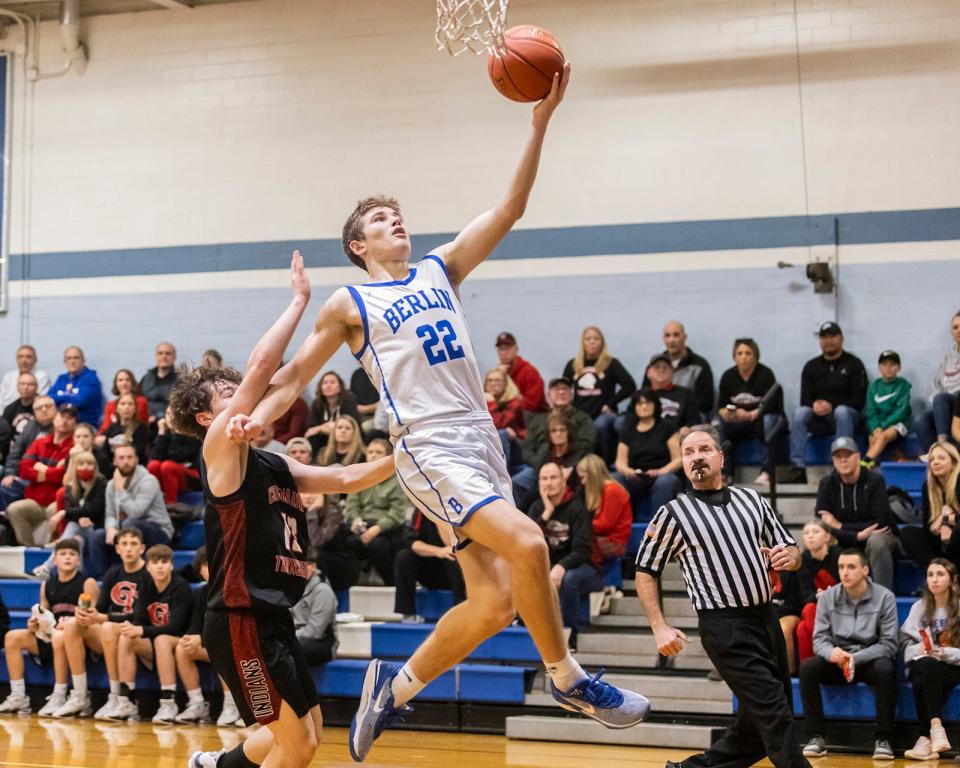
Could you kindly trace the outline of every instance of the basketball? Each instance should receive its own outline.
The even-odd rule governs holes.
[[[509,99],[519,102],[532,102],[542,100],[550,91],[554,75],[562,71],[565,61],[563,52],[554,36],[543,28],[533,25],[522,25],[510,28],[505,32],[506,52],[501,56],[491,54],[488,61],[488,73],[493,84],[500,93]]]

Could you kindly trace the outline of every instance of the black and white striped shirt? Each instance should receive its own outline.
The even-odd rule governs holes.
[[[679,560],[688,594],[697,611],[723,608],[739,608],[763,605],[772,600],[767,561],[759,547],[788,546],[796,544],[764,499],[754,490],[732,486],[722,491],[710,492],[692,491],[684,494],[660,508],[648,527],[637,556],[637,570],[657,576],[671,559]]]

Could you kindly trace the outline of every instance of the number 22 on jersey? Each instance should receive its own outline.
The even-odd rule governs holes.
[[[462,347],[457,342],[456,332],[449,320],[439,320],[435,325],[423,324],[416,329],[416,336],[423,340],[423,349],[428,362],[431,366],[466,357]]]

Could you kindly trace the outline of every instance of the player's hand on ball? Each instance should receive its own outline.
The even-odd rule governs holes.
[[[311,289],[304,265],[302,257],[299,251],[294,251],[291,263],[291,285],[294,297],[301,297],[305,302],[309,302],[311,295]]]
[[[654,635],[658,650],[660,654],[668,657],[677,655],[683,651],[684,643],[690,643],[689,638],[680,630],[668,625],[664,625],[654,630]]]
[[[553,83],[549,94],[541,101],[536,106],[533,111],[535,121],[541,120],[547,121],[564,97],[571,71],[571,64],[566,62],[562,72],[555,75]]]
[[[263,427],[259,422],[248,415],[241,414],[237,414],[230,419],[227,425],[227,434],[228,438],[232,443],[239,444],[245,444],[257,438],[261,434]]]

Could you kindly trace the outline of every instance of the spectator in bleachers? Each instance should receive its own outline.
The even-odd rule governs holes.
[[[114,450],[114,471],[106,489],[105,535],[104,540],[106,546],[113,546],[118,530],[132,526],[137,527],[142,534],[144,543],[148,548],[158,544],[168,545],[173,537],[174,529],[164,502],[159,483],[138,461],[137,455],[132,445],[119,445]]]
[[[518,388],[511,378],[498,367],[487,372],[483,382],[489,412],[500,437],[508,468],[515,468],[522,463],[520,444],[526,435],[524,400]]]
[[[18,542],[23,546],[43,546],[48,542],[52,533],[47,523],[56,511],[56,495],[63,482],[67,462],[73,443],[73,433],[75,426],[75,408],[66,403],[54,417],[53,430],[46,436],[36,439],[26,451],[20,461],[19,478],[27,484],[24,493],[24,498],[10,503],[6,510],[6,514]]]
[[[423,623],[424,619],[417,614],[415,596],[418,583],[429,589],[448,589],[452,591],[455,605],[465,600],[465,585],[453,547],[444,541],[435,523],[423,514],[419,509],[415,509],[404,545],[395,558],[394,575],[396,587],[394,611],[402,615],[404,623]]]
[[[333,434],[335,423],[340,416],[350,416],[359,424],[360,418],[355,397],[352,392],[345,389],[343,380],[335,371],[327,371],[321,375],[310,410],[307,426],[304,436],[310,440],[316,454],[327,445]]]
[[[34,419],[25,425],[19,437],[12,442],[4,464],[3,478],[0,482],[0,510],[5,509],[12,501],[22,498],[26,482],[19,477],[20,463],[22,456],[34,441],[49,434],[53,427],[54,419],[58,411],[53,399],[48,396],[39,396],[34,402]]]
[[[788,669],[791,675],[796,674],[797,660],[795,637],[797,628],[801,621],[802,611],[808,595],[804,593],[802,580],[799,571],[777,571],[771,568],[768,572],[771,589],[771,603],[780,626],[784,639]]]
[[[65,704],[54,713],[54,717],[80,716],[92,709],[87,687],[86,648],[103,657],[109,682],[108,702],[94,715],[98,719],[109,719],[108,714],[116,704],[120,684],[117,662],[117,651],[121,624],[132,617],[137,598],[146,576],[145,563],[142,557],[144,549],[140,533],[134,528],[128,528],[118,536],[116,550],[121,562],[105,573],[99,595],[91,608],[77,607],[72,621],[65,622],[63,638],[63,646],[74,685],[72,693]]]
[[[0,420],[0,461],[5,458],[13,441],[23,432],[29,422],[34,419],[33,405],[38,395],[37,390],[37,381],[34,373],[26,372],[20,374],[17,381],[17,397],[4,408]]]
[[[199,462],[201,443],[194,437],[173,432],[168,425],[168,421],[166,417],[156,421],[157,435],[152,448],[150,461],[147,466],[148,471],[158,480],[162,489],[165,503],[171,505],[177,503],[179,494],[192,488],[199,489]]]
[[[558,593],[563,624],[571,630],[569,643],[572,650],[576,650],[581,597],[591,592],[602,590],[603,580],[599,570],[591,563],[592,541],[593,537],[590,514],[579,497],[571,490],[565,481],[562,466],[549,461],[541,467],[539,473],[539,497],[532,505],[528,514],[541,528],[548,545],[551,568],[549,575],[551,582]]]
[[[775,396],[761,410],[761,404],[765,396],[776,384],[776,378],[772,370],[761,363],[759,345],[751,338],[739,338],[734,341],[733,352],[734,365],[723,373],[719,382],[717,418],[715,422],[725,446],[729,446],[725,453],[724,470],[727,477],[733,477],[735,468],[733,447],[740,442],[772,436],[782,430],[786,420],[782,390],[778,390]],[[768,484],[771,467],[768,448],[764,443],[760,474],[756,480],[758,484]]]
[[[960,684],[960,591],[957,580],[957,566],[944,558],[937,558],[931,561],[926,571],[925,585],[921,599],[914,603],[900,631],[904,646],[904,660],[912,687],[918,718],[922,732],[913,748],[905,751],[905,757],[920,760],[934,760],[952,748],[943,725],[942,711],[952,690]]]
[[[565,480],[572,486],[580,481],[573,474],[574,467],[585,454],[573,440],[571,424],[563,413],[547,413],[546,424],[547,431],[545,442],[525,453],[524,457],[528,464],[539,474],[539,470],[545,463],[552,462],[561,466]],[[528,504],[523,508],[528,508]]]
[[[351,532],[358,540],[358,555],[372,566],[386,585],[394,586],[394,558],[402,545],[404,534],[403,528],[409,504],[396,475],[391,475],[388,479],[370,488],[346,496],[346,513],[345,522]],[[366,449],[366,461],[373,462],[391,454],[390,442],[378,437]],[[338,462],[347,464],[356,462]]]
[[[800,622],[796,628],[797,653],[800,663],[813,655],[813,638],[815,623],[817,598],[828,588],[839,583],[838,561],[841,548],[836,545],[830,529],[824,521],[817,517],[805,523],[803,530],[804,551],[802,553],[801,569],[799,573],[804,600]]]
[[[576,468],[584,494],[584,504],[592,517],[593,543],[590,561],[603,573],[612,564],[624,556],[632,530],[633,516],[629,495],[625,489],[612,478],[603,459],[595,454],[589,454],[579,461]]]
[[[838,565],[841,583],[827,589],[818,600],[815,631],[813,642],[815,655],[800,665],[800,688],[808,741],[802,752],[808,757],[820,757],[827,753],[824,735],[824,718],[820,686],[865,681],[874,691],[877,703],[877,729],[873,756],[875,760],[894,760],[891,742],[897,697],[896,660],[899,643],[899,633],[895,596],[890,590],[868,579],[870,569],[863,553],[856,549],[845,549],[840,555]]]
[[[282,454],[286,453],[286,445],[275,439],[274,434],[273,424],[265,425],[261,433],[253,442],[253,446],[258,449],[275,453]]]
[[[667,357],[674,372],[673,383],[694,392],[698,421],[709,421],[713,413],[714,401],[713,376],[711,367],[706,359],[693,352],[687,345],[687,336],[683,324],[677,321],[670,321],[664,326],[663,335],[665,349],[662,354]]]
[[[309,465],[313,464],[313,456],[312,447],[307,439],[302,437],[296,437],[287,442],[286,447],[286,455],[304,464]]]
[[[176,690],[176,672],[175,651],[180,638],[188,629],[193,600],[190,587],[182,577],[173,573],[173,551],[166,545],[158,544],[148,548],[146,555],[148,577],[144,579],[141,593],[135,605],[133,617],[121,624],[117,654],[120,679],[120,693],[112,713],[114,718],[120,720],[135,719],[139,714],[135,696],[136,669],[138,660],[150,669],[155,665],[160,684],[160,705],[153,719],[153,723],[172,723],[178,713],[174,698]]]
[[[881,474],[861,466],[859,448],[851,437],[839,437],[832,443],[831,450],[834,469],[819,482],[815,508],[817,516],[829,526],[833,535],[843,548],[853,547],[863,550],[869,562],[873,580],[888,589],[893,589],[894,561],[901,550],[897,522],[890,507],[885,483]]]
[[[596,444],[596,430],[593,422],[587,414],[573,407],[573,391],[572,382],[565,377],[557,377],[550,381],[548,389],[548,399],[551,409],[546,413],[537,414],[527,423],[527,435],[521,446],[522,457],[526,466],[512,475],[515,499],[519,502],[536,486],[538,465],[534,466],[543,445],[549,441],[547,420],[550,415],[559,414],[565,417],[569,426],[571,443],[581,456],[593,452]]]
[[[298,397],[284,414],[273,423],[274,438],[279,442],[285,444],[295,437],[302,437],[305,431],[309,414],[309,407],[303,399]]]
[[[135,396],[130,392],[119,397],[114,421],[100,434],[95,439],[101,472],[109,474],[113,466],[113,450],[117,445],[128,444],[133,446],[137,454],[138,461],[146,467],[149,432],[147,426],[139,420]]]
[[[924,524],[920,526],[904,526],[901,532],[903,546],[908,556],[925,572],[933,558],[944,557],[955,564],[960,563],[960,527],[956,526],[960,507],[960,452],[953,444],[946,441],[938,441],[931,446],[929,450],[926,478],[921,491],[921,507]]]
[[[214,348],[209,348],[202,353],[200,365],[204,367],[213,368],[218,368],[223,367],[223,358],[220,352]]]
[[[58,406],[71,403],[76,409],[78,420],[98,426],[102,415],[104,397],[101,383],[95,370],[86,367],[83,351],[79,347],[71,346],[64,351],[64,363],[66,370],[52,384],[48,393]]]
[[[37,357],[35,349],[32,345],[22,345],[17,349],[16,358],[16,368],[5,373],[0,381],[0,409],[4,408],[18,398],[19,391],[18,387],[20,375],[24,373],[32,373],[36,381],[38,394],[43,395],[47,393],[51,383],[49,375],[44,371],[36,369]]]
[[[109,426],[119,421],[116,411],[120,396],[131,394],[136,398],[136,414],[139,421],[147,424],[151,422],[149,408],[147,399],[141,394],[140,386],[131,370],[123,368],[118,370],[114,377],[111,392],[116,398],[108,401],[105,406],[98,434],[105,434]]]
[[[11,692],[0,706],[0,713],[30,714],[31,704],[25,688],[23,650],[38,660],[44,666],[55,660],[54,676],[55,682],[53,691],[37,714],[50,716],[67,702],[68,670],[66,655],[62,652],[64,621],[73,616],[81,596],[85,594],[95,601],[99,595],[96,580],[85,576],[80,568],[80,555],[75,540],[64,540],[55,546],[57,576],[42,583],[40,588],[39,615],[34,614],[28,619],[27,628],[7,631],[4,641],[6,664]]]
[[[65,520],[65,526],[60,536],[60,540],[72,538],[77,541],[82,556],[87,539],[95,530],[104,528],[106,480],[99,472],[94,454],[87,452],[71,454],[63,482],[63,506],[55,511],[48,521],[52,538],[60,522]],[[47,579],[54,564],[52,556],[32,571],[35,578]]]
[[[335,421],[331,437],[323,451],[319,454],[317,462],[320,466],[331,466],[337,464],[346,466],[363,461],[365,449],[359,424],[353,416],[341,415]]]
[[[600,329],[594,326],[588,326],[583,330],[577,356],[567,362],[562,375],[574,383],[574,406],[588,414],[594,421],[597,433],[598,451],[608,463],[612,461],[616,450],[617,435],[615,425],[620,402],[630,397],[636,390],[636,382],[619,360],[609,353],[605,339]]]
[[[325,580],[312,561],[307,561],[307,581],[302,598],[292,607],[291,612],[296,636],[308,664],[312,666],[325,664],[335,657],[338,644],[336,628],[337,599],[329,583]]]
[[[497,337],[495,345],[499,361],[498,367],[512,379],[524,397],[524,409],[531,413],[540,413],[548,410],[548,405],[545,401],[543,379],[538,370],[528,361],[520,357],[516,339],[511,332],[501,332]]]
[[[930,408],[918,416],[914,425],[920,441],[921,448],[924,452],[935,442],[944,440],[951,437],[951,419],[956,415],[957,397],[960,392],[960,310],[951,318],[951,333],[954,343],[945,355],[939,367],[933,383],[933,391],[930,401]],[[954,442],[960,442],[955,436]]]
[[[670,359],[663,353],[652,356],[646,370],[646,380],[649,384],[649,389],[656,393],[660,401],[662,417],[666,420],[672,421],[676,429],[697,424],[701,420],[693,390],[674,384],[674,371]],[[631,413],[628,407],[627,414]]]
[[[362,367],[358,367],[351,375],[350,390],[356,400],[360,426],[365,435],[372,432],[375,428],[373,420],[379,403],[380,397],[378,390],[373,384]]]
[[[204,583],[199,587],[192,590],[193,603],[189,625],[185,633],[180,637],[175,650],[176,669],[188,699],[185,709],[175,716],[175,722],[204,724],[209,722],[210,709],[208,703],[203,697],[198,666],[198,662],[210,663],[207,649],[203,646],[202,633],[207,605],[209,570],[205,546],[201,546],[196,552],[194,567]],[[230,690],[220,678],[224,698],[222,709],[216,723],[220,728],[243,724]]]
[[[160,342],[155,349],[155,356],[156,366],[145,373],[139,384],[140,391],[147,401],[148,407],[148,421],[151,425],[165,416],[170,392],[178,379],[178,374],[176,368],[176,348],[168,342]]]
[[[681,488],[681,482],[677,474],[682,465],[679,443],[679,436],[675,422],[662,417],[660,399],[653,390],[644,388],[634,394],[631,398],[626,421],[617,450],[614,478],[629,491],[634,519],[639,519],[641,501],[650,495],[652,512],[656,512],[662,506],[676,497]]]
[[[867,374],[861,360],[843,349],[843,334],[836,322],[825,322],[819,328],[819,342],[822,354],[808,361],[802,370],[800,402],[791,425],[790,449],[792,470],[791,481],[806,484],[806,465],[805,452],[809,435],[831,435],[853,438],[855,432],[861,423],[867,388]]]
[[[878,362],[881,377],[870,382],[867,390],[865,416],[869,445],[864,458],[868,468],[874,467],[884,449],[889,445],[903,438],[908,434],[911,421],[911,409],[910,400],[911,384],[899,376],[901,365],[899,354],[892,350],[885,350],[880,354]]]

